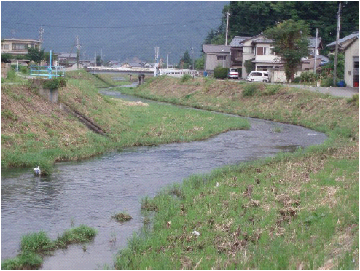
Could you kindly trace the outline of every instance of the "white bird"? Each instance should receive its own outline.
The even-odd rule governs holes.
[[[36,176],[40,176],[41,172],[41,171],[39,167],[39,166],[35,168],[34,169],[34,173]]]
[[[192,234],[196,236],[199,236],[201,234],[199,232],[195,231],[193,231]]]

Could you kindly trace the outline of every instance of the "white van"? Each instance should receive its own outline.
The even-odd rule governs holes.
[[[266,71],[251,71],[249,75],[247,76],[246,80],[250,82],[270,82],[270,80],[269,73]]]

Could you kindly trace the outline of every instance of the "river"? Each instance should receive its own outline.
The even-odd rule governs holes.
[[[118,251],[126,246],[128,238],[144,225],[144,217],[140,209],[141,199],[147,196],[152,197],[164,187],[174,183],[181,183],[183,179],[193,174],[209,173],[213,169],[226,165],[239,163],[274,155],[280,151],[292,151],[299,147],[321,144],[326,139],[325,135],[302,127],[249,118],[251,130],[230,131],[204,141],[169,144],[157,146],[129,148],[122,151],[109,153],[82,162],[60,163],[56,165],[54,173],[46,178],[35,177],[30,169],[2,172],[1,185],[1,227],[1,260],[17,255],[21,238],[25,234],[43,230],[53,239],[71,227],[83,224],[98,229],[98,234],[92,243],[85,245],[73,245],[63,250],[56,250],[54,255],[45,257],[42,269],[102,269],[106,267],[113,268],[114,257]],[[114,221],[111,216],[119,212],[126,212],[134,218],[124,224]],[[108,91],[105,94],[125,99],[139,100]]]

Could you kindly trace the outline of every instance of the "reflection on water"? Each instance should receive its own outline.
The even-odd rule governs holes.
[[[274,133],[274,123],[267,121],[250,119],[252,129],[244,131],[231,131],[205,141],[170,144],[152,147],[140,147],[121,152],[110,153],[94,159],[76,163],[62,163],[57,165],[54,174],[47,178],[34,177],[31,170],[2,174],[2,226],[1,245],[2,259],[16,256],[22,235],[43,230],[53,239],[73,225],[85,224],[98,230],[98,234],[92,243],[87,245],[85,252],[80,245],[74,245],[65,250],[59,250],[45,260],[43,269],[102,269],[104,264],[112,266],[114,256],[120,248],[125,247],[129,237],[143,226],[143,218],[140,209],[140,200],[146,196],[153,197],[164,186],[174,183],[179,183],[185,178],[193,174],[206,173],[218,167],[273,155],[280,151],[293,151],[297,148],[323,143],[325,135],[300,127],[276,123],[276,128],[280,127],[281,132]],[[128,212],[134,219],[121,224],[111,219],[111,216],[119,212]]]

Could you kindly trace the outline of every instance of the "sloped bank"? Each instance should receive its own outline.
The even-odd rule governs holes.
[[[2,112],[1,117],[2,139],[2,169],[21,167],[33,168],[39,166],[44,171],[51,172],[54,162],[77,160],[88,158],[109,151],[131,146],[150,145],[173,142],[188,141],[204,139],[231,129],[248,129],[248,121],[229,117],[197,112],[193,110],[182,110],[166,105],[145,107],[131,106],[123,102],[105,96],[98,93],[99,87],[107,87],[106,80],[100,80],[82,70],[67,73],[66,78],[67,82],[66,87],[59,88],[58,97],[58,104],[49,102],[38,94],[38,88],[30,86],[27,82],[17,85],[2,85]],[[77,118],[61,109],[59,104],[65,104],[84,121],[80,122]],[[88,129],[86,125],[93,127],[100,135]],[[202,129],[193,129],[196,127],[202,127]],[[106,133],[106,137],[101,135]]]
[[[195,176],[185,180],[183,185],[169,187],[153,199],[144,199],[142,208],[156,210],[153,231],[147,231],[131,240],[128,248],[120,251],[115,264],[118,269],[339,269],[359,269],[358,246],[359,203],[358,190],[358,133],[359,127],[358,100],[337,98],[327,95],[291,88],[261,84],[245,84],[207,79],[177,79],[161,76],[138,88],[120,90],[127,93],[149,98],[211,110],[267,119],[301,125],[327,134],[329,138],[323,145],[309,148],[304,152],[279,155],[275,158],[219,169],[206,176]]]

